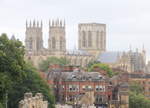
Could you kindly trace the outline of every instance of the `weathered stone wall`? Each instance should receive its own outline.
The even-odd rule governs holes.
[[[37,93],[33,98],[32,93],[25,93],[24,98],[24,99],[19,102],[19,108],[48,108],[48,102],[43,100],[43,95],[41,93]]]

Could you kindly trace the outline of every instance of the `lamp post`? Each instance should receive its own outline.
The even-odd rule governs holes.
[[[9,107],[7,106],[8,100],[8,93],[6,91],[5,98],[5,108]]]

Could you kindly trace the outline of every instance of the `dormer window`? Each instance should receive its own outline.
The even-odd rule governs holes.
[[[98,75],[98,78],[101,79],[103,78],[102,75]]]

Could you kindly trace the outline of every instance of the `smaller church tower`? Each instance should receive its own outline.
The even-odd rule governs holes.
[[[26,25],[25,40],[25,47],[28,54],[29,52],[33,54],[37,54],[43,49],[43,45],[42,32],[42,25],[43,27],[42,21],[41,21],[40,25],[38,20],[36,23],[35,19],[32,23],[31,20],[29,24],[26,20]]]
[[[66,50],[66,40],[65,33],[66,35],[65,30],[65,21],[64,21],[57,19],[58,20],[53,21],[55,20],[49,21],[49,35],[48,46],[48,50],[51,52],[65,52]]]

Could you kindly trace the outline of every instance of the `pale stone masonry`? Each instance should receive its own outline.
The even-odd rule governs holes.
[[[65,21],[59,20],[51,20],[53,21],[49,21],[49,33],[48,44],[48,48],[44,48],[43,45],[43,25],[41,21],[40,25],[38,21],[28,22],[30,23],[26,22],[26,26],[25,41],[25,45],[26,53],[25,57],[28,61],[29,60],[38,68],[40,62],[47,59],[48,57],[52,57],[52,56],[60,58],[61,57],[65,58],[70,61],[70,65],[80,66],[83,67],[87,65],[90,61],[94,61],[95,57],[96,54],[91,53],[84,50],[85,49],[81,50],[67,51],[66,48],[66,31],[65,33],[66,26]],[[98,50],[99,53],[99,49],[95,48],[94,51],[97,50]],[[93,42],[94,44],[94,41]]]
[[[106,50],[106,26],[105,24],[95,23],[81,23],[80,25],[79,23],[78,30],[79,28],[78,34],[79,32],[78,36],[79,34],[79,50],[84,50],[89,52],[94,55],[97,55],[101,53],[101,52],[105,52]]]
[[[41,93],[37,93],[33,98],[32,93],[25,93],[24,95],[24,99],[19,102],[19,108],[48,108],[48,102],[43,100],[43,95]]]
[[[42,26],[43,26],[42,21],[40,25],[39,26],[39,22],[32,21],[34,22],[32,24],[30,20],[30,22],[29,25],[26,21],[26,31],[25,36],[26,34],[25,41],[25,47],[27,51],[39,52],[40,51],[43,49],[43,40],[42,37],[43,39]]]
[[[49,44],[48,49],[50,51],[58,51],[58,52],[62,51],[66,51],[66,40],[65,33],[66,35],[65,30],[65,20],[63,23],[61,20],[57,20],[55,23],[53,19],[52,21],[49,22],[49,35],[48,46]]]

